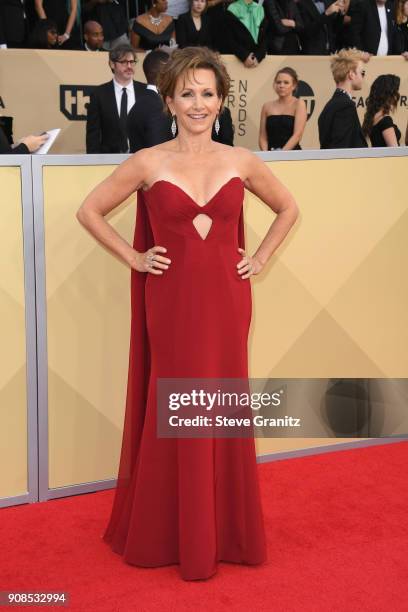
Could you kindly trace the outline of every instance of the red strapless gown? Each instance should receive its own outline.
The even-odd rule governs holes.
[[[254,438],[205,438],[198,439],[158,438],[156,432],[156,378],[247,378],[247,340],[251,314],[251,281],[240,278],[235,265],[242,259],[236,248],[244,248],[243,209],[244,184],[239,177],[233,177],[202,207],[180,188],[169,181],[159,180],[147,191],[139,191],[134,248],[143,252],[154,245],[165,246],[172,264],[161,276],[132,271],[132,321],[127,401],[118,483],[111,518],[103,539],[129,563],[147,568],[179,563],[182,578],[188,580],[208,578],[216,572],[218,561],[260,565],[266,558],[266,545],[257,474]],[[200,212],[212,218],[212,226],[205,240],[199,235],[192,222]]]

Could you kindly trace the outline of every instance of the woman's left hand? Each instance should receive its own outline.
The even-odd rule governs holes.
[[[248,279],[250,276],[258,274],[262,270],[263,266],[256,257],[251,257],[246,255],[244,250],[238,247],[238,250],[242,256],[242,259],[237,265],[238,274],[241,275],[241,279]]]
[[[60,46],[64,44],[69,38],[69,35],[66,33],[63,34],[58,36],[58,43]]]

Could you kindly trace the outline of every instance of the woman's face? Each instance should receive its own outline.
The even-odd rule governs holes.
[[[56,29],[54,28],[50,28],[52,29],[47,30],[47,43],[49,47],[55,46],[57,42],[58,33]]]
[[[296,84],[293,79],[293,77],[288,74],[282,72],[277,75],[274,82],[274,88],[276,92],[279,97],[286,97],[292,95],[296,88]]]
[[[408,17],[408,0],[407,0],[403,3],[402,8],[402,12],[405,17]]]
[[[164,13],[167,11],[168,7],[168,1],[166,0],[156,0],[156,1],[153,5],[159,13]]]
[[[192,0],[191,9],[194,13],[198,14],[202,14],[206,8],[207,2],[207,0]]]
[[[177,81],[173,98],[167,97],[166,102],[172,114],[176,115],[178,127],[183,129],[191,134],[199,134],[211,129],[221,106],[221,99],[217,94],[215,73],[210,69],[203,69],[199,68],[197,69],[188,71],[185,75],[180,76]]]

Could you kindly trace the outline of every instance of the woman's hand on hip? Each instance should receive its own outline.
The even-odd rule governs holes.
[[[168,269],[171,262],[169,258],[163,256],[161,253],[167,253],[167,248],[160,246],[154,246],[142,253],[134,251],[134,256],[130,258],[129,263],[132,269],[142,272],[150,273],[156,275],[161,275],[164,271]]]
[[[263,266],[259,260],[255,257],[248,256],[242,248],[238,248],[239,253],[242,255],[242,259],[237,265],[237,270],[242,279],[248,279],[250,276],[258,274],[262,270]]]

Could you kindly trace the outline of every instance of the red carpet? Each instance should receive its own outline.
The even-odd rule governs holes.
[[[330,612],[369,611],[408,611],[408,442],[392,444],[261,464],[259,470],[267,532],[269,561],[265,566],[254,568],[221,563],[216,576],[205,582],[185,582],[180,579],[176,566],[153,569],[144,569],[127,566],[100,539],[108,518],[113,492],[109,491],[0,510],[1,528],[0,590],[64,590],[70,593],[70,610],[95,612],[216,611]],[[36,607],[18,606],[19,610],[35,611]],[[51,606],[46,609],[63,610],[68,608]]]

